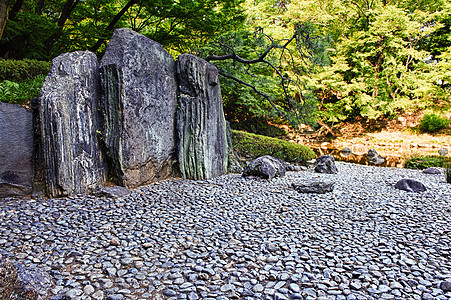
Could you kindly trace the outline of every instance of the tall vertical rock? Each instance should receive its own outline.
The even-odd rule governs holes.
[[[25,108],[16,104],[0,103],[0,197],[15,196],[30,194],[32,190],[33,178],[33,130],[32,113]]]
[[[172,173],[172,165],[175,153],[175,143],[174,124],[177,101],[175,74],[175,62],[171,55],[163,49],[161,45],[131,30],[122,28],[115,30],[101,62],[101,72],[103,92],[101,108],[102,107],[104,122],[103,134],[109,155],[114,165],[114,171],[121,184],[127,187],[135,187],[169,177]]]
[[[228,151],[226,129],[226,122],[224,117],[220,87],[217,68],[206,61],[189,54],[183,54],[178,57],[177,64],[177,73],[179,85],[179,95],[177,115],[178,158],[182,177],[192,179],[207,179],[227,173]]]
[[[87,51],[79,51],[77,52],[63,54],[53,59],[50,72],[45,81],[40,94],[40,123],[43,155],[44,159],[44,171],[47,182],[47,191],[50,196],[63,196],[89,192],[106,181],[106,168],[98,140],[98,133],[100,129],[97,112],[99,97],[99,75],[97,58],[94,53]]]

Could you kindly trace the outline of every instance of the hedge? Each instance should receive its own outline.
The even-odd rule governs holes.
[[[281,159],[287,162],[294,162],[306,165],[308,161],[316,157],[315,153],[309,147],[291,142],[274,138],[249,133],[242,131],[232,130],[233,136],[233,147],[238,155],[253,158],[265,155],[270,155]]]
[[[34,78],[39,75],[48,75],[50,68],[50,62],[25,59],[25,60],[0,59],[0,81],[7,80],[16,82]]]

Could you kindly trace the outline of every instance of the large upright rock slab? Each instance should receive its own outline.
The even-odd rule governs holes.
[[[114,172],[120,183],[127,187],[135,187],[166,178],[172,174],[172,165],[175,154],[175,133],[174,126],[177,101],[175,71],[175,62],[171,55],[163,49],[161,45],[129,29],[116,29],[107,47],[101,62],[102,92],[101,106],[103,118],[103,138],[107,147],[109,156],[114,165]]]
[[[44,161],[44,171],[47,183],[47,191],[50,196],[62,196],[89,192],[106,181],[106,168],[99,144],[98,138],[99,126],[97,111],[99,96],[99,77],[97,57],[94,53],[87,51],[79,51],[77,52],[63,54],[53,59],[50,72],[45,81],[40,94],[40,123],[43,155]]]
[[[178,57],[177,64],[177,76],[179,84],[179,95],[177,115],[178,159],[182,177],[190,179],[207,179],[227,173],[228,153],[226,123],[224,116],[217,68],[206,61],[189,54],[183,54]]]
[[[28,195],[32,192],[33,178],[33,130],[32,113],[20,105],[5,103],[0,103],[0,197]]]

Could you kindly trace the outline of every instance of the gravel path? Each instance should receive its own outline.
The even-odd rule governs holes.
[[[339,175],[316,174],[310,171],[288,172],[285,177],[270,181],[252,178],[244,179],[237,175],[229,175],[205,181],[169,180],[139,188],[123,199],[108,199],[103,197],[83,196],[49,200],[9,199],[0,200],[0,254],[17,263],[39,267],[50,273],[54,280],[51,299],[290,299],[451,299],[451,184],[447,184],[443,175],[429,175],[413,170],[371,167],[338,162]],[[336,182],[334,192],[325,194],[301,194],[291,189],[291,183],[311,178]],[[394,189],[394,185],[400,178],[410,178],[422,181],[429,190],[422,193],[410,193]]]

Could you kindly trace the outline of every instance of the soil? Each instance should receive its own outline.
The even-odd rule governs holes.
[[[393,120],[388,119],[368,122],[363,119],[357,119],[352,122],[344,122],[327,128],[325,124],[318,131],[307,130],[303,133],[297,134],[290,132],[289,137],[291,141],[307,145],[318,150],[336,149],[340,150],[346,147],[351,148],[353,153],[357,155],[364,155],[371,148],[375,149],[382,157],[390,158],[393,162],[390,166],[402,167],[406,158],[417,156],[439,156],[438,150],[442,148],[448,148],[451,157],[451,126],[435,134],[420,133],[418,127],[423,116],[422,112],[417,114],[409,114],[403,115]],[[451,118],[451,113],[445,117]]]

